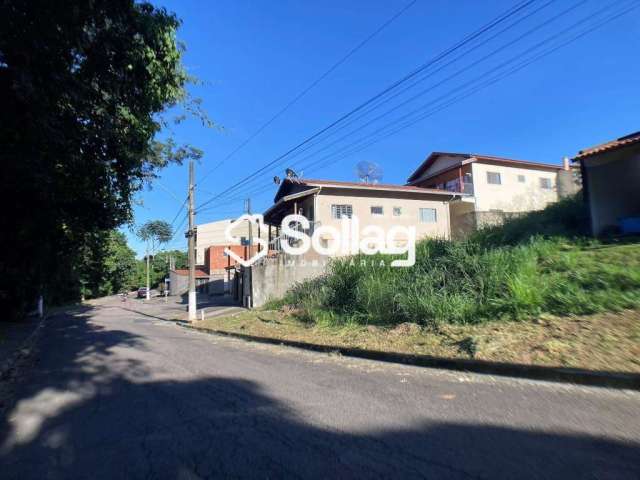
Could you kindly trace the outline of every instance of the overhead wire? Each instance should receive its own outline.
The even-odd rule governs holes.
[[[205,173],[198,183],[202,183],[206,178],[237,153],[261,133],[277,119],[302,98],[357,52],[415,4],[418,0],[412,0],[398,11],[358,44],[350,50],[319,77],[310,84],[261,126],[238,146],[212,168]]]
[[[456,44],[437,55],[417,68],[356,107],[325,127],[315,133],[281,155],[213,197],[198,206],[199,209],[206,205],[233,189],[243,184],[254,176],[262,172],[319,136],[361,110],[394,89],[413,78],[421,72],[440,61],[509,18],[537,0],[527,0],[519,3],[484,26],[468,35]]]

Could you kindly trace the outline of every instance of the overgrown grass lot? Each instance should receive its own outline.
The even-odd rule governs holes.
[[[533,212],[509,221],[501,226],[483,229],[464,241],[424,240],[417,245],[416,265],[411,268],[380,267],[379,260],[390,261],[387,257],[356,257],[334,261],[326,275],[297,285],[283,298],[271,302],[260,312],[252,312],[235,319],[212,320],[207,327],[321,343],[446,356],[463,356],[503,361],[640,371],[640,312],[633,310],[640,307],[640,240],[627,238],[596,240],[588,237],[588,221],[581,198],[564,199],[540,212]]]
[[[584,314],[635,308],[640,304],[640,244],[629,240],[603,242],[587,238],[585,230],[587,221],[580,198],[571,198],[508,222],[502,226],[484,229],[464,241],[427,240],[417,243],[416,265],[411,268],[380,267],[380,261],[385,257],[356,257],[333,262],[327,275],[297,285],[283,299],[270,303],[269,308],[289,305],[295,308],[300,318],[312,323],[330,325],[364,324],[369,325],[391,325],[407,322],[433,328],[445,324],[476,324],[488,321],[528,319],[544,313],[557,315]]]

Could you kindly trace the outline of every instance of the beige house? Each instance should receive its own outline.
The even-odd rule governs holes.
[[[225,236],[225,231],[227,227],[235,221],[235,219],[225,219],[217,221],[197,225],[196,250],[196,265],[205,265],[207,261],[206,252],[209,247],[216,246],[248,245],[249,233],[248,222],[244,222],[234,227],[232,232],[237,241],[229,241]],[[254,229],[251,234],[255,239],[259,233]],[[266,232],[260,232],[261,238],[266,238]]]
[[[367,236],[363,229],[370,225],[382,227],[386,231],[393,226],[405,227],[414,226],[417,239],[428,237],[450,238],[449,201],[461,195],[453,192],[409,186],[302,179],[292,179],[286,178],[281,184],[274,199],[274,203],[264,214],[264,220],[268,227],[270,250],[280,251],[279,242],[284,241],[280,227],[283,218],[292,213],[303,214],[310,222],[309,235],[318,230],[323,248],[332,248],[338,240],[328,233],[324,233],[324,229],[319,230],[323,226],[331,226],[340,231],[343,218],[358,218],[360,238]],[[395,238],[401,242],[407,239]]]
[[[561,197],[576,192],[578,188],[575,175],[570,169],[567,159],[563,166],[482,155],[459,153],[433,152],[408,179],[407,185],[439,189],[463,193],[462,197],[450,203],[452,236],[459,236],[486,225],[499,223],[508,217],[524,212],[543,209],[550,203],[555,202]]]
[[[640,131],[635,133],[592,147],[580,151],[573,160],[580,163],[584,188],[584,196],[590,212],[592,234],[597,235],[608,233],[640,233]]]

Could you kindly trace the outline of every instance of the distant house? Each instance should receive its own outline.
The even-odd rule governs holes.
[[[525,212],[542,209],[550,203],[555,202],[561,197],[576,192],[579,187],[566,159],[564,166],[536,162],[516,160],[492,156],[462,153],[432,152],[408,179],[406,185],[447,190],[466,194],[450,204],[451,213],[452,235],[459,236],[481,227],[502,222],[505,218]]]
[[[287,178],[281,184],[274,198],[274,203],[264,214],[264,220],[268,227],[268,235],[270,242],[270,250],[280,250],[278,243],[281,239],[279,227],[284,217],[293,213],[303,214],[310,222],[310,231],[321,225],[329,225],[340,229],[341,219],[357,216],[360,222],[361,229],[368,225],[374,225],[389,229],[392,225],[403,226],[414,226],[418,238],[431,237],[450,238],[450,226],[448,202],[453,198],[461,196],[453,192],[410,186],[383,184],[372,184],[323,180],[301,179],[291,179]],[[330,249],[336,240],[327,233],[320,236],[322,246]]]
[[[579,162],[581,169],[584,188],[584,197],[589,209],[593,235],[599,235],[609,232],[640,233],[640,131],[599,145],[582,150],[573,158],[574,162]]]
[[[225,234],[225,230],[234,223],[235,219],[226,219],[197,225],[196,246],[196,264],[199,270],[209,275],[206,286],[200,289],[203,293],[218,294],[229,292],[235,271],[236,262],[225,253],[225,249],[229,249],[242,258],[246,259],[251,257],[249,243],[250,232],[255,239],[259,236],[265,237],[265,233],[256,231],[249,232],[248,222],[243,222],[232,228],[232,233],[235,240],[229,240]]]
[[[169,277],[170,281],[169,286],[169,294],[173,296],[185,294],[188,290],[188,269],[174,269],[169,272]],[[201,269],[196,269],[196,291],[199,293],[206,293],[208,288],[209,278],[209,273]]]

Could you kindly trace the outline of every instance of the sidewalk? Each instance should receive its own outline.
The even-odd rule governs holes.
[[[120,302],[120,306],[162,319],[167,320],[175,320],[188,321],[187,305],[185,301],[182,297],[164,297],[156,296],[147,301],[142,299],[130,298],[125,302]],[[226,316],[245,311],[247,310],[243,307],[239,306],[230,295],[218,296],[199,295],[197,300],[197,317],[199,321],[202,317],[204,312],[204,319],[213,318],[222,315]]]

